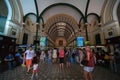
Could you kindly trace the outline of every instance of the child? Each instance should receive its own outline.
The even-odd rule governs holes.
[[[33,68],[32,66],[33,70],[31,78],[33,80],[34,76],[38,77],[38,61],[37,57],[34,57],[33,62]]]

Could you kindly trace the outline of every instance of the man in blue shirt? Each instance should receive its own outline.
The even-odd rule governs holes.
[[[5,58],[4,60],[6,61],[9,69],[10,70],[13,68],[14,64],[14,58],[12,54],[10,52]]]

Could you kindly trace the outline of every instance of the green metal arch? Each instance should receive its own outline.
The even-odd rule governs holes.
[[[99,24],[100,22],[100,16],[98,14],[94,13],[90,13],[86,16],[88,17],[90,15],[95,15],[97,17]]]
[[[37,2],[38,1],[34,0],[36,9],[37,19],[39,15],[39,14]],[[38,21],[37,20],[37,22],[38,22]]]
[[[80,23],[83,18],[84,22],[87,22],[87,17],[90,15],[95,15],[97,18],[99,23],[100,23],[100,19],[101,19],[99,15],[95,13],[91,13],[87,14],[88,10],[88,5],[89,7],[90,0],[88,0],[87,3],[85,12],[85,16],[81,17],[79,21],[79,25],[78,23],[80,29]]]
[[[80,23],[82,19],[83,19],[85,18],[81,17],[79,21],[79,24],[78,25],[80,29]],[[84,20],[84,21],[85,21],[86,20]]]
[[[66,3],[57,3],[53,4],[44,9],[40,15],[40,18],[45,12],[46,11],[51,8],[59,5],[65,5],[71,7],[80,13],[82,17],[84,16],[82,12],[76,7],[70,4]]]
[[[37,19],[38,23],[40,20],[41,18],[42,20],[42,25],[44,29],[44,20],[42,16],[39,16]]]
[[[36,22],[37,20],[37,15],[34,13],[30,13],[26,14],[23,18],[23,22],[25,22],[26,18],[30,15],[35,15],[36,17]]]
[[[86,18],[91,15],[95,15],[97,17],[99,24],[101,19],[101,18],[98,14],[94,13],[89,13]],[[79,26],[80,26],[80,23],[82,19],[83,19],[85,18],[81,17],[79,22]],[[79,28],[80,28],[81,27],[79,27]]]
[[[84,19],[86,23],[87,21],[87,17],[88,9],[90,1],[91,0],[88,0],[87,3],[85,11],[85,18]]]
[[[80,23],[83,18],[84,22],[87,22],[87,16],[88,8],[90,1],[91,0],[88,0],[87,3],[85,11],[85,15],[80,18],[78,26],[79,25],[80,26]],[[79,27],[79,28],[80,28],[81,27]]]
[[[39,16],[39,12],[37,2],[38,1],[34,0],[36,8],[37,19],[36,22],[37,22],[41,21],[39,20],[42,19],[42,24],[44,29],[44,21],[42,16]]]

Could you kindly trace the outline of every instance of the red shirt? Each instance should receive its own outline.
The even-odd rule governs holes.
[[[64,51],[65,50],[61,49],[59,51],[59,57],[62,58],[64,57]]]
[[[88,66],[93,67],[94,67],[94,56],[93,52],[90,51],[90,58],[88,62]]]

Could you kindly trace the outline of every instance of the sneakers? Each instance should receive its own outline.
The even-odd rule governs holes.
[[[38,78],[38,73],[36,73],[36,74],[31,76],[31,80],[34,80],[34,78]]]
[[[82,66],[84,65],[80,64],[81,67],[84,67]]]

